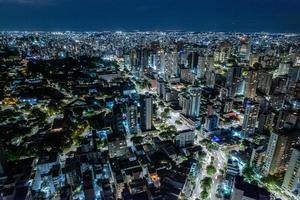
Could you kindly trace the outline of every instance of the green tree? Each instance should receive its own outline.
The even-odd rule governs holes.
[[[216,169],[213,165],[209,165],[208,167],[207,165],[207,174],[210,176],[214,175],[216,173]]]
[[[201,182],[201,186],[203,190],[209,190],[211,187],[212,182],[212,178],[208,177],[204,177],[206,178],[203,178]]]
[[[199,160],[203,160],[206,156],[206,153],[203,151],[199,151],[198,154],[198,158]]]
[[[169,106],[168,108],[167,106],[165,109],[164,107],[164,112],[165,112],[169,114],[170,110]]]
[[[208,193],[206,190],[203,190],[200,195],[201,199],[207,199],[209,194]]]
[[[244,168],[242,173],[247,181],[250,182],[251,182],[255,179],[254,178],[255,173],[252,167],[249,166],[251,165],[246,165],[246,167]]]

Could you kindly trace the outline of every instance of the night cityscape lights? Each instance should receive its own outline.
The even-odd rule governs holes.
[[[241,1],[213,0],[206,1],[190,0],[0,0],[0,200],[300,200],[300,8],[300,0],[245,0]]]
[[[3,32],[0,36],[0,128],[1,132],[0,149],[0,189],[1,199],[190,199],[228,199],[232,200],[249,199],[299,199],[300,159],[300,137],[299,113],[300,105],[300,35],[255,33],[249,34],[233,33],[148,32]]]

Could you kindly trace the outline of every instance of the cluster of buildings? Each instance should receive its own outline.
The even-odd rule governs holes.
[[[218,171],[212,177],[214,186],[210,188],[208,199],[241,199],[262,200],[274,198],[300,198],[300,150],[300,122],[299,118],[300,102],[300,60],[299,35],[256,33],[249,34],[227,33],[151,32],[92,32],[88,33],[66,32],[2,32],[0,36],[0,126],[1,133],[0,146],[0,198],[5,199],[169,199],[201,199],[204,192],[200,187],[201,181],[206,175],[206,166],[211,165]],[[275,177],[281,193],[270,188],[265,181],[266,177]],[[204,154],[207,160],[201,160],[199,154]],[[250,168],[251,174],[245,172]]]

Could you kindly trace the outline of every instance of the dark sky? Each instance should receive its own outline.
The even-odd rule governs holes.
[[[0,30],[43,30],[62,31],[66,30],[85,31],[118,30],[177,30],[200,31],[229,31],[252,32],[260,31],[277,32],[300,32],[300,0],[0,0]]]

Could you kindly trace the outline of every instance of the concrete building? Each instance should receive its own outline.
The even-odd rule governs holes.
[[[127,154],[127,147],[126,140],[123,134],[119,134],[111,133],[113,134],[108,134],[107,138],[108,142],[108,146],[109,156],[110,158],[119,157],[123,156]]]
[[[245,107],[244,118],[242,128],[244,137],[247,138],[247,137],[255,132],[256,125],[258,117],[259,111],[259,104],[258,104],[253,101],[246,99],[245,102]]]
[[[293,147],[299,144],[300,138],[299,130],[280,130],[280,131],[272,133],[270,137],[268,145],[266,155],[266,159],[263,168],[264,173],[267,174],[271,174],[271,175],[282,172],[286,169],[286,165],[289,160],[290,156],[291,156],[292,148]]]
[[[253,167],[261,167],[263,165],[265,158],[266,154],[266,150],[265,146],[257,146],[259,147],[253,148],[250,161],[250,166]]]
[[[152,126],[153,108],[153,101],[152,96],[148,95],[150,94],[144,94],[146,95],[141,95],[140,100],[140,104],[141,122],[141,127],[142,131],[147,131],[152,130],[153,127]]]
[[[219,119],[218,115],[209,115],[211,116],[207,116],[205,119],[205,123],[204,126],[206,130],[211,131],[217,128],[218,128],[219,120]]]
[[[190,88],[188,92],[184,94],[183,93],[182,112],[185,116],[192,118],[196,118],[199,117],[200,113],[201,92],[201,88],[193,87],[195,88]]]
[[[295,196],[295,198],[299,199],[300,197],[300,148],[299,146],[295,148],[293,148],[293,149],[290,160],[289,161],[287,170],[285,174],[282,186],[287,192]]]
[[[129,102],[127,106],[126,113],[126,117],[128,128],[130,133],[136,133],[137,131],[137,127],[138,123],[137,116],[138,111],[137,106],[134,102]]]
[[[194,143],[195,136],[195,132],[192,130],[185,130],[177,132],[175,139],[175,144],[179,147],[184,147],[189,145],[193,145]]]
[[[250,67],[248,71],[248,74],[246,79],[245,86],[244,95],[246,98],[253,99],[256,97],[256,91],[258,83],[257,76],[257,70],[254,68]]]

